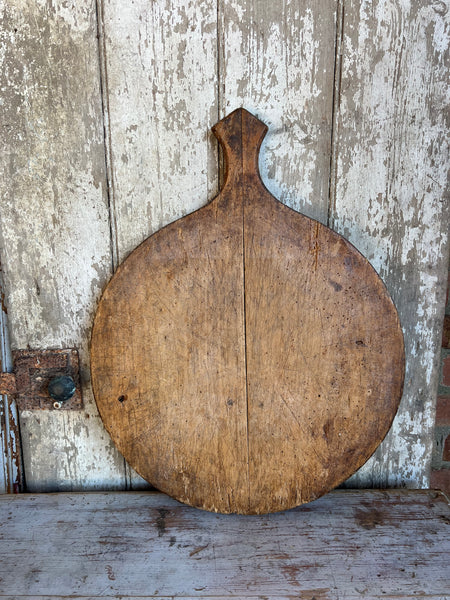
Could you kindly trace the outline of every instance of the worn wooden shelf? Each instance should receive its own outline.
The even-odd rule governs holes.
[[[263,516],[218,515],[187,507],[159,493],[107,493],[20,495],[0,497],[0,598],[172,598],[252,598],[326,600],[423,597],[443,600],[450,597],[449,535],[450,509],[444,494],[430,490],[350,491],[333,492],[310,504],[285,512]]]

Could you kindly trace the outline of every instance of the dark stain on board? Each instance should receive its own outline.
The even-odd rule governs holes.
[[[332,286],[336,292],[341,291],[342,289],[342,285],[338,283],[331,279],[329,281]]]
[[[170,511],[169,510],[160,508],[162,509],[158,509],[159,516],[156,519],[155,524],[157,528],[158,532],[158,537],[162,537],[166,532],[166,518]]]
[[[355,519],[359,526],[367,530],[371,530],[378,526],[381,526],[385,524],[385,517],[384,513],[380,510],[376,509],[362,510],[364,509],[356,509],[354,515]]]

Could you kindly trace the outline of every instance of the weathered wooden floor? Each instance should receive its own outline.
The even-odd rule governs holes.
[[[204,512],[184,506],[159,493],[107,493],[0,496],[0,597],[5,598],[141,598],[205,598],[316,599],[432,598],[442,600],[450,598],[449,528],[450,508],[443,493],[430,491],[337,491],[301,508],[265,516],[224,516]]]

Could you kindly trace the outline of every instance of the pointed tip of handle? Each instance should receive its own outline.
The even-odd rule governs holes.
[[[242,132],[244,128],[259,131],[262,139],[267,132],[268,128],[262,121],[244,108],[241,107],[236,109],[227,115],[212,127],[212,130],[219,140],[224,139],[224,133],[229,133],[234,134]]]
[[[239,107],[227,115],[218,122],[214,127],[221,123],[229,122],[237,118],[245,119],[251,121],[255,121],[262,124],[266,127],[264,123],[254,115],[243,107]]]

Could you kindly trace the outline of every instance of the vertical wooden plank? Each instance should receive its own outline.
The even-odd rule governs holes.
[[[262,145],[260,167],[263,180],[273,195],[297,210],[324,223],[327,222],[335,46],[336,2],[329,0],[314,2],[283,0],[275,2],[268,0],[232,0],[219,3],[220,36],[219,40],[220,104],[220,117],[224,116],[235,108],[242,106],[254,114],[269,126],[269,132]]]
[[[217,120],[217,10],[214,0],[204,2],[176,0],[153,2],[141,0],[125,4],[117,0],[102,0],[98,6],[101,17],[105,97],[107,111],[116,256],[118,262],[149,235],[166,224],[201,206],[217,192],[217,145],[209,129]]]
[[[398,308],[405,336],[407,365],[404,396],[392,429],[375,455],[348,484],[359,486],[396,486],[423,487],[428,485],[437,380],[437,361],[443,315],[449,219],[446,175],[448,160],[445,114],[448,73],[445,63],[448,46],[449,4],[441,1],[425,3],[419,1],[385,0],[375,3],[368,0],[345,0],[342,49],[341,91],[336,123],[336,193],[332,225],[355,244],[381,274]]]
[[[22,462],[19,427],[19,417],[16,403],[13,397],[0,394],[0,494],[20,492],[22,487]],[[7,322],[7,316],[2,269],[0,263],[0,372],[9,372],[13,369]]]
[[[105,111],[108,128],[108,146],[115,266],[133,249],[154,231],[203,205],[218,192],[217,162],[217,143],[209,128],[218,120],[217,89],[217,7],[213,0],[202,1],[165,0],[156,2],[141,0],[125,4],[117,0],[99,0]],[[130,485],[136,488],[146,486],[132,471]]]
[[[21,415],[21,431],[28,489],[34,491],[121,488],[124,484],[123,460],[104,431],[90,392],[88,362],[88,340],[96,300],[110,273],[111,258],[100,93],[95,0],[82,0],[78,2],[15,0],[1,3],[1,27],[2,177],[3,200],[0,227],[0,241],[7,293],[13,348],[78,347],[81,355],[85,413],[25,412]]]

